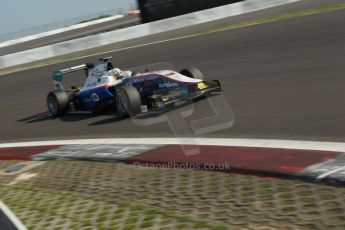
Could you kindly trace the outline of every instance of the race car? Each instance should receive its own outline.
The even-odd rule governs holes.
[[[96,65],[92,64],[84,64],[59,70],[53,71],[53,78],[54,90],[48,93],[47,100],[48,111],[54,116],[60,116],[69,113],[97,113],[108,107],[113,107],[117,112],[119,117],[129,116],[133,117],[142,114],[156,113],[160,114],[182,104],[193,102],[197,99],[209,96],[216,95],[221,93],[221,86],[219,80],[214,80],[206,81],[202,80],[203,76],[200,70],[194,67],[184,69],[179,72],[171,70],[146,70],[142,73],[138,73],[127,71],[119,71],[110,61],[111,57],[100,58],[100,63]],[[63,85],[63,80],[66,74],[76,71],[84,71],[86,78],[84,86],[80,88],[74,86],[67,90]]]

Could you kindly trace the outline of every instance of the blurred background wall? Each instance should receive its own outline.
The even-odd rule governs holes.
[[[242,0],[138,0],[138,5],[141,12],[141,18],[143,23],[148,22],[154,21],[162,19],[176,16],[197,11],[219,6],[234,3]]]

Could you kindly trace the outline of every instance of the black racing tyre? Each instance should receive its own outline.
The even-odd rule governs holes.
[[[141,99],[140,94],[136,88],[134,86],[130,85],[126,85],[126,86],[116,89],[115,98],[115,103],[117,112],[120,117],[127,116],[134,116],[140,113],[141,113]]]
[[[49,93],[47,97],[47,103],[48,111],[54,116],[59,116],[65,113],[68,109],[70,100],[68,95],[67,92],[63,91],[53,91]]]
[[[201,71],[198,68],[194,67],[191,67],[184,69],[180,71],[180,75],[181,74],[188,77],[198,79],[203,79],[203,75]]]

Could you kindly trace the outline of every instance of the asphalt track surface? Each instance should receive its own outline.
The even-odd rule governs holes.
[[[171,63],[178,68],[189,66],[198,66],[208,79],[219,79],[223,86],[226,105],[230,105],[234,114],[233,127],[223,126],[198,136],[205,137],[232,137],[345,141],[345,77],[345,28],[343,23],[345,19],[345,9],[279,21],[178,40],[109,53],[114,56],[116,65],[124,68],[149,64],[162,61]],[[70,115],[60,118],[51,118],[47,113],[45,102],[47,92],[52,89],[51,72],[56,69],[89,61],[95,61],[99,56],[28,70],[6,75],[0,77],[0,119],[1,123],[0,142],[28,140],[80,138],[95,137],[160,137],[193,136],[190,126],[192,120],[206,118],[215,114],[207,100],[200,101],[192,105],[180,108],[167,114],[171,122],[171,126],[166,122],[143,126],[145,119],[139,122],[128,119],[120,120],[110,113],[93,116]],[[182,121],[178,119],[182,111],[189,111],[192,107],[193,114]],[[310,4],[309,0],[301,3],[288,6],[297,8]],[[232,120],[232,113],[222,114],[222,118]],[[77,79],[81,82],[82,76],[71,75],[71,79]],[[126,45],[130,45],[136,41],[128,41]],[[171,127],[178,131],[176,135]],[[219,20],[218,24],[227,23]],[[168,35],[162,34],[161,39]],[[256,17],[251,14],[247,17]],[[210,25],[204,25],[206,29]],[[311,1],[315,3],[322,1]]]

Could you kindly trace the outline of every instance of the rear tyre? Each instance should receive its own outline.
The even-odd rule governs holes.
[[[194,67],[191,67],[184,69],[180,71],[180,75],[181,74],[188,77],[198,79],[203,79],[203,75],[201,71],[198,68]]]
[[[52,91],[54,92],[50,92],[47,97],[47,103],[48,111],[54,116],[59,116],[63,114],[67,111],[69,104],[70,100],[68,94],[64,91]]]
[[[117,111],[120,117],[129,116],[131,117],[141,113],[141,99],[140,95],[138,91],[135,87],[131,85],[128,85],[123,87],[116,89],[115,103]]]

